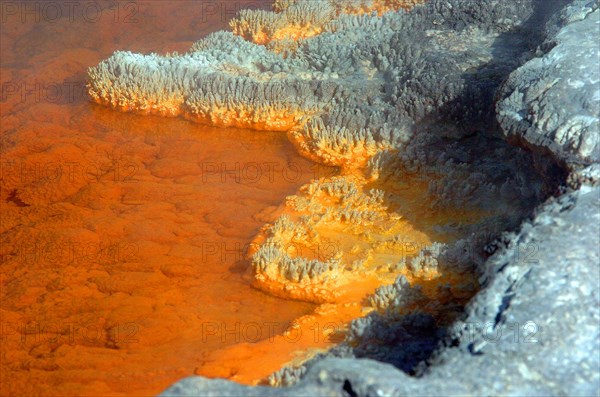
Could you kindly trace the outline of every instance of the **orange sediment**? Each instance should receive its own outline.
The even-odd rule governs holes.
[[[299,365],[319,352],[323,352],[344,340],[346,330],[349,322],[365,313],[361,304],[328,304],[319,306],[314,313],[297,318],[283,333],[276,334],[271,331],[272,324],[268,323],[245,325],[239,325],[240,334],[248,337],[240,343],[211,353],[205,357],[205,361],[198,369],[197,373],[204,376],[215,377],[224,377],[241,383],[255,385],[261,383],[267,376],[281,368],[284,364],[293,366]],[[262,335],[264,339],[254,343],[255,335]]]
[[[0,259],[0,395],[156,395],[174,382],[201,369],[207,355],[237,343],[209,335],[214,326],[231,329],[237,324],[276,322],[272,332],[280,335],[294,319],[312,312],[314,305],[271,297],[249,286],[244,279],[246,245],[278,204],[313,177],[313,164],[299,156],[283,134],[207,127],[180,119],[136,116],[117,112],[91,104],[85,95],[86,69],[110,55],[118,46],[136,51],[186,51],[199,36],[225,27],[225,20],[204,26],[189,9],[198,6],[196,2],[138,2],[138,24],[116,23],[111,13],[94,23],[84,20],[37,21],[30,14],[23,23],[18,15],[2,24],[1,104]],[[180,28],[183,24],[192,28],[185,35]]]
[[[418,247],[458,236],[440,236],[431,226],[440,223],[470,221],[482,215],[467,211],[431,212],[425,202],[426,182],[416,180],[390,184],[353,176],[361,191],[380,188],[397,198],[362,210],[374,210],[390,227],[385,230],[352,228],[348,219],[329,219],[304,240],[281,240],[302,248],[307,259],[331,259],[328,251],[310,253],[310,248],[335,243],[343,266],[364,259],[364,273],[341,272],[334,285],[322,280],[298,286],[277,277],[249,282],[247,251],[261,245],[269,231],[260,227],[284,214],[296,221],[308,213],[300,205],[340,207],[340,198],[320,196],[307,203],[309,183],[314,177],[314,164],[298,155],[284,134],[269,131],[292,131],[306,113],[263,109],[258,117],[255,109],[212,109],[210,115],[182,115],[205,124],[267,130],[263,132],[218,129],[180,120],[124,114],[91,105],[83,93],[86,68],[109,56],[116,47],[145,52],[186,51],[199,36],[225,27],[225,21],[202,25],[188,9],[197,3],[141,1],[139,24],[116,25],[111,15],[92,25],[84,19],[23,23],[17,18],[2,26],[2,81],[18,90],[2,103],[2,179],[0,186],[2,244],[0,273],[2,338],[0,375],[3,395],[125,395],[156,394],[178,379],[194,374],[222,377],[253,385],[286,363],[297,363],[341,341],[349,321],[364,314],[364,298],[382,284],[392,282],[399,272],[389,268],[388,259],[407,255],[406,247],[389,240],[399,233]],[[376,149],[359,146],[344,159],[324,149],[316,161],[360,169]],[[438,282],[458,283],[451,274],[405,273],[410,282],[423,286],[425,294],[434,299]],[[75,82],[73,97],[66,90],[54,101],[46,93],[23,95],[21,83],[45,86]],[[176,99],[171,105],[140,112],[167,116],[181,115],[181,105]],[[274,38],[301,38],[296,27],[281,29]],[[272,293],[268,295],[252,287],[251,283]],[[35,54],[29,54],[29,45],[35,45]],[[247,246],[258,233],[254,246]],[[316,27],[305,34],[319,33]],[[287,205],[279,206],[291,194]]]
[[[311,179],[311,164],[297,156],[282,134],[234,130],[224,131],[174,119],[146,118],[115,113],[83,103],[75,104],[71,115],[76,126],[63,129],[60,111],[32,106],[37,115],[45,118],[44,123],[25,121],[26,111],[14,115],[16,130],[11,136],[18,144],[4,150],[3,166],[14,161],[12,171],[3,167],[2,200],[2,366],[2,393],[15,395],[80,394],[110,395],[155,394],[182,377],[192,375],[206,354],[236,343],[230,340],[204,338],[214,326],[231,329],[236,323],[277,322],[273,332],[280,334],[293,319],[311,312],[313,305],[272,298],[250,287],[243,277],[245,246],[265,219],[259,214],[278,204],[300,184]],[[290,160],[305,173],[291,180],[282,173]],[[46,180],[46,171],[63,168],[63,176],[58,180]],[[53,139],[27,137],[37,127]],[[262,163],[271,163],[272,173]],[[257,165],[263,174],[256,178]],[[255,152],[262,153],[258,162]]]

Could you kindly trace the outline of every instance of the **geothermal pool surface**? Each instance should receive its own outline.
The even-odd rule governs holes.
[[[84,17],[80,11],[56,20],[46,8],[21,15],[21,3],[2,25],[2,101],[1,250],[2,395],[128,395],[157,394],[178,379],[195,374],[254,384],[291,361],[302,359],[343,339],[344,324],[364,313],[362,298],[382,283],[382,279],[365,279],[350,285],[335,301],[320,305],[285,299],[289,291],[275,282],[270,294],[254,289],[248,277],[246,251],[263,226],[281,215],[286,198],[317,177],[333,177],[337,171],[302,158],[284,133],[208,127],[179,119],[122,113],[91,103],[85,93],[86,70],[117,50],[163,53],[188,50],[193,42],[211,32],[226,28],[229,17],[247,4],[238,1],[235,9],[210,10],[212,16],[190,10],[200,6],[194,2],[149,1],[103,9],[99,17]],[[392,226],[380,236],[368,231],[349,235],[342,221],[315,231],[316,241],[304,241],[302,255],[326,261],[330,242],[358,258],[364,256],[374,268],[407,253],[389,249],[384,239],[397,234],[422,248],[434,241],[454,241],[459,235],[438,234],[433,226],[460,221],[471,223],[485,215],[468,209],[431,212],[425,204],[428,181],[378,182],[372,186],[359,176],[357,186],[394,192],[398,201],[383,203],[376,211]],[[432,300],[444,276],[425,274],[420,280]],[[311,204],[335,207],[337,203],[325,200]],[[389,284],[398,274],[385,270]],[[293,217],[302,215],[299,209],[287,209]],[[402,215],[386,218],[392,210]],[[378,251],[368,251],[378,243]]]
[[[98,21],[86,21],[80,14],[52,22],[45,19],[10,17],[2,25],[2,112],[1,250],[2,395],[156,394],[178,379],[195,373],[229,377],[236,374],[236,362],[215,362],[220,350],[240,342],[252,342],[283,331],[293,319],[310,312],[314,305],[275,298],[251,288],[243,278],[245,247],[273,210],[287,196],[322,170],[299,156],[283,134],[203,127],[186,121],[122,114],[91,104],[83,92],[86,68],[99,62],[117,48],[162,52],[187,49],[193,40],[227,24],[221,18],[206,23],[183,2],[137,2],[136,23],[125,23],[126,9],[116,20],[108,9]],[[262,377],[283,363],[275,363],[273,369],[267,365]],[[262,336],[249,327],[257,323]]]

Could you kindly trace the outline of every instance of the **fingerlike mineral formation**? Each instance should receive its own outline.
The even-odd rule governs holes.
[[[379,15],[401,9],[409,9],[415,5],[423,2],[423,0],[362,0],[358,1],[336,0],[291,0],[287,1],[275,1],[273,5],[273,11],[255,10],[242,10],[236,18],[229,22],[233,33],[257,44],[269,44],[271,49],[280,52],[284,49],[298,49],[298,41],[318,35],[324,32],[339,29],[337,19],[343,15],[358,15],[375,13]]]

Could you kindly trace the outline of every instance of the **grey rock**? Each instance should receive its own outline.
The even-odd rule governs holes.
[[[456,327],[461,328],[459,348],[442,350],[435,360],[444,364],[431,367],[431,374],[439,373],[443,376],[459,376],[458,372],[474,373],[478,370],[489,375],[475,377],[469,381],[476,394],[530,395],[596,395],[600,389],[600,332],[598,326],[600,319],[600,300],[598,287],[600,280],[600,188],[589,188],[570,193],[543,206],[535,218],[521,227],[521,231],[513,236],[507,248],[492,257],[486,264],[487,271],[482,280],[486,285],[467,307],[467,318]]]
[[[600,28],[600,12],[597,1],[577,7],[575,3],[563,11],[549,22],[549,37],[543,47],[552,48],[542,56],[533,59],[512,73],[500,92],[500,99],[497,104],[498,119],[507,137],[530,146],[548,150],[561,160],[573,166],[600,161],[600,70],[598,63],[600,49],[598,43]],[[557,31],[557,24],[572,22],[568,25]]]

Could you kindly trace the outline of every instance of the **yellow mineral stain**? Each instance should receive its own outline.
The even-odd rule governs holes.
[[[436,299],[433,286],[447,282],[461,283],[466,280],[452,274],[440,274],[434,271],[414,272],[398,264],[402,260],[409,260],[434,241],[449,242],[462,236],[442,235],[433,231],[433,226],[453,222],[465,224],[480,220],[485,214],[475,210],[449,211],[432,211],[428,205],[427,184],[415,178],[403,181],[410,187],[393,193],[384,190],[386,183],[370,182],[356,174],[320,179],[302,187],[298,194],[288,197],[274,222],[265,226],[253,242],[253,250],[249,252],[253,265],[249,274],[257,287],[275,295],[319,303],[350,303],[372,291],[372,285],[391,284],[398,275],[403,274],[412,284],[421,285],[429,298]],[[311,268],[311,261],[319,261],[324,271],[297,275],[295,263],[299,263],[298,267]]]
[[[331,25],[330,29],[335,30],[335,21],[340,15],[347,14],[358,15],[375,13],[380,16],[389,12],[401,10],[408,11],[417,5],[425,2],[427,0],[373,0],[356,4],[343,0],[328,0],[317,2],[311,0],[283,1],[276,0],[273,5],[273,11],[257,10],[245,10],[229,22],[232,32],[249,41],[262,45],[268,45],[271,50],[280,53],[296,50],[298,41],[322,34],[326,29],[326,25]]]

